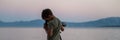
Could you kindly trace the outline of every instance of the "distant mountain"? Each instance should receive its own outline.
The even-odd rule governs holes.
[[[31,21],[25,21],[13,22],[0,22],[0,27],[39,27],[43,26],[44,21],[42,20],[33,20]]]
[[[91,21],[87,22],[77,23],[65,22],[67,25],[67,27],[120,27],[120,17],[110,17],[108,18],[103,18],[95,21]],[[44,22],[45,21],[41,20],[37,19],[39,20],[26,21],[12,22],[4,22],[0,21],[0,27],[42,27]]]
[[[67,26],[71,26],[75,27],[73,26],[80,27],[120,27],[120,17],[111,17],[107,18],[104,18],[94,21],[85,22],[81,23],[68,23],[69,25]]]

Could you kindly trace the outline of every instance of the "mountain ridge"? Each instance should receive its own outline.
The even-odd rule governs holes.
[[[98,20],[86,22],[75,23],[71,22],[65,22],[67,25],[67,27],[120,27],[120,17],[109,17],[107,18],[103,18]],[[0,27],[42,27],[44,22],[43,20],[37,19],[38,20],[26,21],[12,22],[4,22],[0,21]]]

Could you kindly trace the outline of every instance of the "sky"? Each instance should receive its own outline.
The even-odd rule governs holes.
[[[83,22],[97,20],[102,18],[113,17],[120,17],[120,0],[0,0],[0,21],[8,22],[23,21],[29,21],[39,19],[41,19],[41,14],[42,10],[46,8],[50,8],[55,16],[59,18],[61,20],[67,22]]]

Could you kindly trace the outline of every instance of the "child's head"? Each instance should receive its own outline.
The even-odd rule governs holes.
[[[53,16],[53,14],[51,10],[49,9],[44,9],[42,12],[42,19],[46,20],[50,20]]]

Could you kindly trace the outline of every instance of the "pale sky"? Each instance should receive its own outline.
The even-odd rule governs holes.
[[[55,16],[57,16],[60,20],[70,22],[83,22],[97,20],[102,18],[111,17],[120,17],[120,0],[0,0],[0,20],[3,21],[7,22],[22,21],[28,21],[32,20],[41,19],[41,14],[42,10],[46,8],[50,8],[53,12]]]

